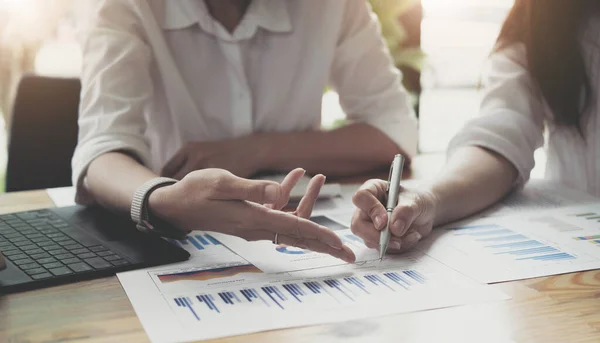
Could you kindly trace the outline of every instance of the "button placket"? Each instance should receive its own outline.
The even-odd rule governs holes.
[[[231,112],[229,115],[231,116],[233,131],[235,137],[245,136],[251,134],[253,129],[252,118],[252,99],[242,60],[240,45],[236,42],[220,41],[221,48],[231,68],[228,68],[228,76],[231,94]]]

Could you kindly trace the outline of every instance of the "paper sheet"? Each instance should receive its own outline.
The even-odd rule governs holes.
[[[455,269],[482,282],[491,283],[531,278],[600,268],[600,203],[531,212],[509,216],[491,217],[467,220],[457,224],[435,230],[431,236],[418,246],[419,250]]]
[[[261,241],[249,242],[240,238],[228,235],[217,233],[211,233],[214,237],[220,241],[226,246],[262,270],[268,273],[275,273],[327,267],[346,264],[346,262],[326,254],[318,253],[311,251],[283,245],[276,245],[269,241]],[[312,216],[312,220],[333,230],[342,240],[355,254],[357,262],[373,261],[379,258],[378,251],[374,249],[370,249],[365,246],[363,240],[353,234],[347,225],[334,219],[329,216]]]
[[[176,265],[117,274],[119,279],[152,342],[180,342],[211,339],[276,329],[345,321],[488,301],[507,299],[507,296],[487,286],[478,284],[435,261],[415,252],[406,256],[387,259],[380,264],[351,265],[277,274],[265,274],[254,266],[224,260],[214,265]]]
[[[596,202],[598,199],[584,192],[568,188],[559,184],[539,179],[532,179],[526,185],[523,190],[510,195],[496,205],[479,214],[479,216],[499,216],[525,212],[530,211],[556,208],[581,204]]]
[[[54,203],[56,207],[60,207],[75,206],[75,187],[60,187],[62,188],[57,188],[45,189],[48,195]]]

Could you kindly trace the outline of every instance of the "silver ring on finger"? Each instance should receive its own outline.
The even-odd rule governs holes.
[[[276,232],[273,240],[273,244],[277,245],[279,244],[278,241],[278,232],[277,234]]]

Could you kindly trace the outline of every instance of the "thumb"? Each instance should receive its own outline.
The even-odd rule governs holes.
[[[281,198],[283,191],[281,187],[277,182],[262,180],[251,180],[242,178],[232,175],[227,178],[219,181],[214,197],[220,200],[243,200],[263,204],[272,204],[277,202]]]

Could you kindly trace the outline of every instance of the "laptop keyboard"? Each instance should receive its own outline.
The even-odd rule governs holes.
[[[97,242],[80,241],[63,232],[71,225],[48,210],[42,210],[14,214],[0,215],[0,250],[5,257],[33,279],[38,280],[81,273],[127,265],[130,263],[114,252]]]

